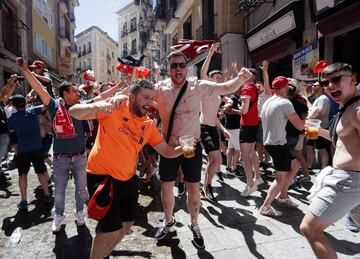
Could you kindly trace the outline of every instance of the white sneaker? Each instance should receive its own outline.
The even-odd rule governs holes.
[[[257,191],[257,187],[254,183],[253,187],[250,188],[247,184],[243,192],[240,193],[242,194],[239,194],[243,197],[247,197],[251,195],[249,194],[255,193],[253,192]]]
[[[52,225],[52,231],[55,233],[60,231],[61,229],[62,224],[65,218],[65,215],[55,215]]]
[[[76,220],[76,224],[78,227],[83,226],[87,223],[85,223],[85,218],[83,212],[84,211],[79,211],[75,213],[74,212]]]
[[[262,177],[259,177],[259,178],[255,180],[254,185],[258,186],[263,184],[264,183],[264,179],[263,181]]]

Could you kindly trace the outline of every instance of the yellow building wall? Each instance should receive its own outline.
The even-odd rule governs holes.
[[[53,30],[50,29],[50,28],[44,20],[40,15],[38,11],[33,6],[32,11],[32,20],[33,32],[35,32],[48,44],[50,48],[54,50],[55,58],[55,63],[50,62],[50,60],[48,60],[39,53],[36,51],[35,44],[35,39],[33,39],[33,52],[40,56],[50,65],[54,68],[57,68],[58,53],[57,48],[57,35],[56,31],[57,27],[56,15],[55,10],[56,10],[55,5],[55,1],[53,0],[48,0],[51,11],[52,10],[54,18],[54,23]]]

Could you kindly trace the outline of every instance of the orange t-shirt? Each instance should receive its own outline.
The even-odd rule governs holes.
[[[93,147],[89,156],[86,171],[95,174],[107,174],[121,181],[125,181],[131,178],[134,174],[138,154],[144,145],[148,143],[152,146],[159,144],[164,140],[162,136],[153,121],[147,115],[140,118],[131,113],[128,106],[128,101],[121,108],[116,110],[110,114],[96,114],[99,121],[98,133]]]

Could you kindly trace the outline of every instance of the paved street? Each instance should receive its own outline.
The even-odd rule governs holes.
[[[141,184],[138,217],[132,232],[116,248],[111,255],[115,258],[223,258],[229,257],[236,258],[315,258],[305,238],[301,236],[299,229],[300,223],[309,202],[305,198],[308,194],[310,184],[298,191],[290,191],[293,200],[300,204],[299,209],[287,209],[275,204],[273,205],[286,215],[277,219],[268,218],[259,214],[258,208],[266,195],[268,184],[265,182],[254,196],[246,199],[240,197],[240,191],[244,189],[245,183],[236,178],[226,177],[223,184],[215,181],[215,190],[219,203],[212,204],[203,200],[199,222],[205,241],[205,250],[197,250],[191,242],[192,236],[187,226],[189,219],[186,207],[186,195],[176,199],[176,209],[175,216],[178,222],[176,226],[165,239],[158,242],[153,238],[162,215],[158,184],[156,178],[148,185]],[[67,191],[66,224],[56,236],[51,233],[51,225],[54,213],[53,208],[48,208],[38,199],[41,195],[41,190],[35,189],[39,184],[36,176],[32,170],[29,174],[28,193],[30,206],[27,213],[19,213],[16,206],[19,201],[19,189],[17,183],[17,170],[8,171],[11,180],[0,184],[0,216],[1,220],[0,241],[0,258],[88,258],[95,227],[95,221],[87,219],[87,226],[79,228],[75,225],[73,212],[74,206],[74,183],[70,181]],[[360,258],[360,235],[346,230],[343,220],[328,229],[328,235],[335,245],[340,258]],[[23,229],[20,242],[16,244],[10,243],[10,236],[17,226]]]

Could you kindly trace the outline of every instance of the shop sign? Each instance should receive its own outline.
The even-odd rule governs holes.
[[[297,50],[293,55],[292,64],[293,78],[305,81],[314,80],[317,78],[317,74],[313,74],[313,69],[316,64],[319,60],[319,53],[316,41],[312,43],[303,47],[303,48]]]
[[[290,11],[277,20],[268,25],[255,34],[248,38],[247,41],[249,51],[252,51],[270,42],[279,37],[296,28],[295,16],[293,11]]]

